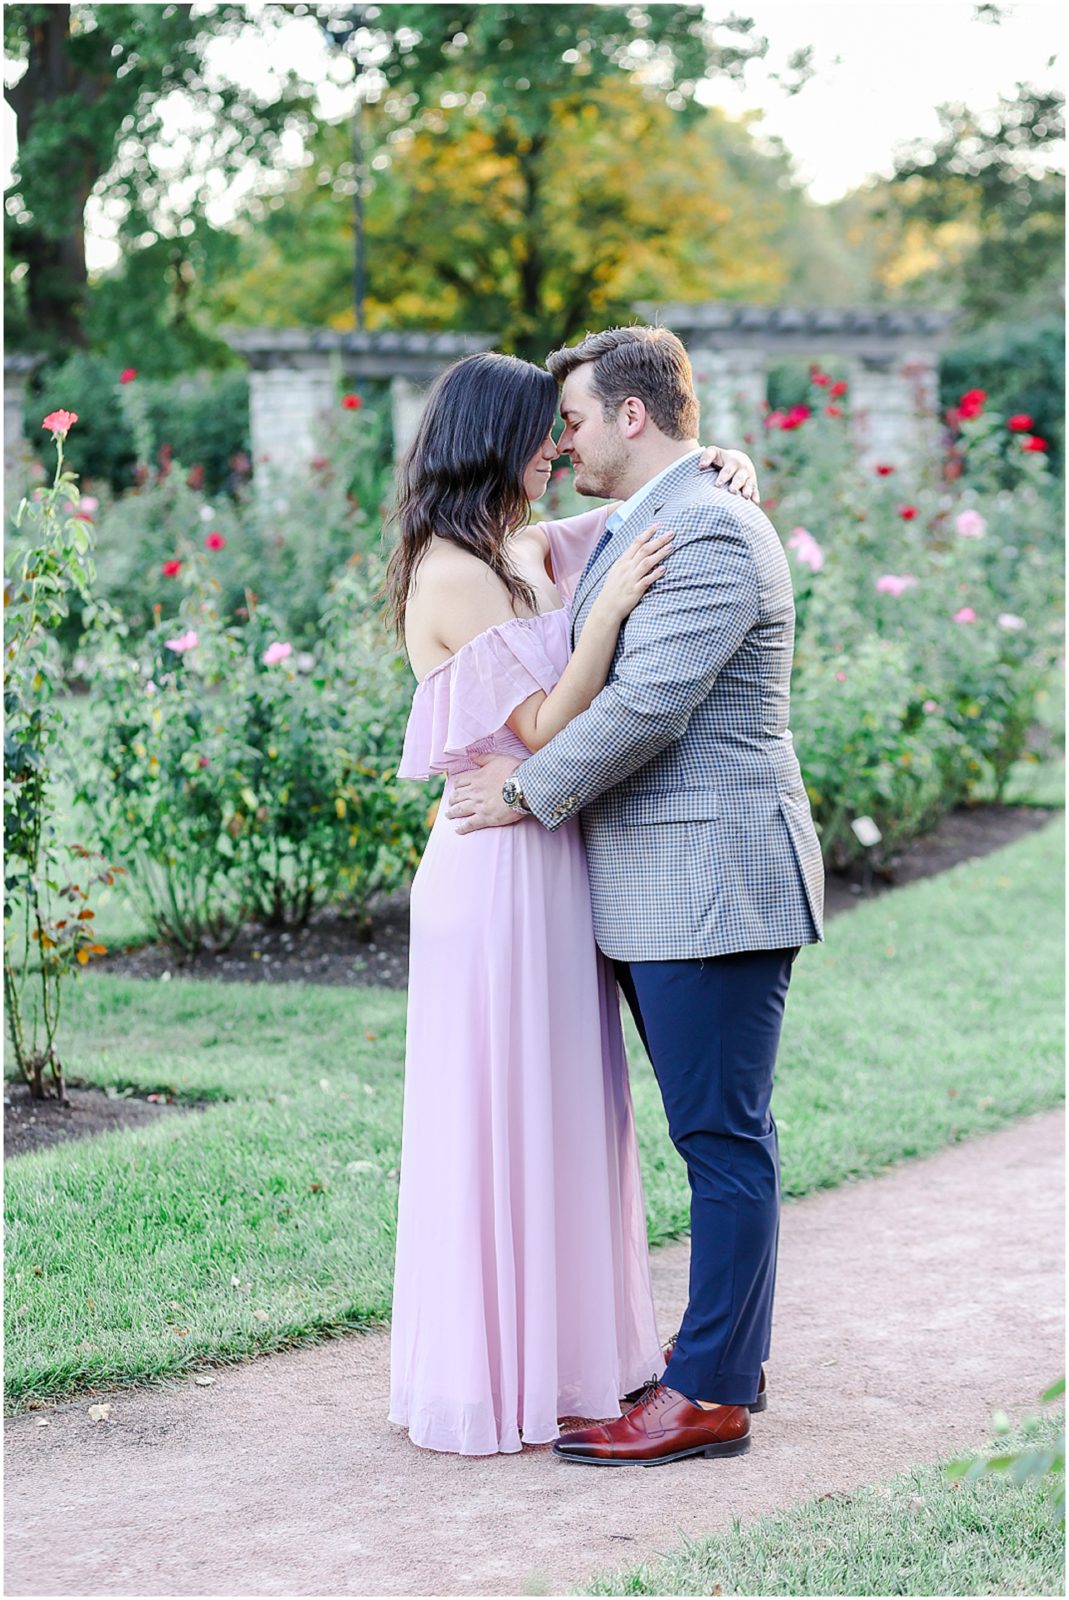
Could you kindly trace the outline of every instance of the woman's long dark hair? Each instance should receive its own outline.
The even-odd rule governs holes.
[[[388,564],[385,585],[387,618],[401,637],[411,580],[434,534],[450,540],[485,562],[503,581],[513,601],[535,611],[537,599],[529,584],[512,571],[505,553],[505,538],[528,520],[530,504],[522,482],[525,471],[551,427],[558,399],[557,383],[546,370],[508,354],[482,353],[463,358],[439,377],[432,388],[414,440],[399,468],[397,504],[390,520],[397,523],[401,536]]]

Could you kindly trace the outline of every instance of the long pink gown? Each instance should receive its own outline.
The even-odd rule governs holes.
[[[663,1368],[650,1287],[644,1203],[615,978],[594,942],[584,848],[577,818],[550,835],[534,820],[460,836],[442,804],[413,884],[404,1117],[393,1311],[390,1419],[426,1448],[472,1455],[511,1452],[558,1437],[558,1418],[618,1416],[619,1397]],[[529,754],[504,723],[523,699],[554,687],[569,657],[570,627],[566,609],[506,622],[476,637],[421,682],[415,693],[400,773],[409,778],[470,770],[475,752]],[[566,600],[605,521],[600,510],[562,524],[547,524],[558,588]]]

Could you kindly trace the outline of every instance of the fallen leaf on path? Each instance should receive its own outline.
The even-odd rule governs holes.
[[[195,1376],[194,1383],[199,1386],[209,1386],[215,1383],[214,1377],[204,1374]]]
[[[35,1419],[36,1427],[46,1427],[50,1426],[50,1419],[42,1417]]]
[[[92,1422],[107,1421],[110,1417],[110,1413],[111,1409],[110,1404],[102,1403],[97,1404],[93,1404],[88,1407],[88,1417]]]

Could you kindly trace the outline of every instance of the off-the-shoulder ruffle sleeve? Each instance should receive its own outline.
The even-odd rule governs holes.
[[[564,520],[543,522],[539,525],[548,537],[555,584],[564,599],[570,602],[583,571],[604,530],[609,512],[605,506]]]
[[[415,689],[398,776],[406,778],[427,778],[461,764],[467,751],[500,731],[518,705],[539,691],[549,694],[559,680],[568,652],[570,622],[566,608],[531,618],[516,618],[487,630],[460,648],[452,658],[428,674]]]

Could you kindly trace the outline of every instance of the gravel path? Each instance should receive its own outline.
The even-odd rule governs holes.
[[[216,1372],[214,1385],[116,1392],[108,1421],[91,1422],[85,1400],[9,1420],[6,1432],[7,1595],[562,1595],[595,1573],[652,1557],[680,1541],[826,1493],[851,1489],[981,1442],[997,1407],[1017,1418],[1062,1371],[1063,1122],[1050,1112],[878,1177],[790,1205],[784,1212],[769,1411],[754,1419],[754,1448],[742,1459],[603,1471],[562,1464],[544,1447],[508,1457],[461,1459],[421,1452],[385,1421],[389,1340],[370,1333]],[[663,1332],[673,1331],[686,1295],[686,1243],[655,1253],[655,1281]]]

